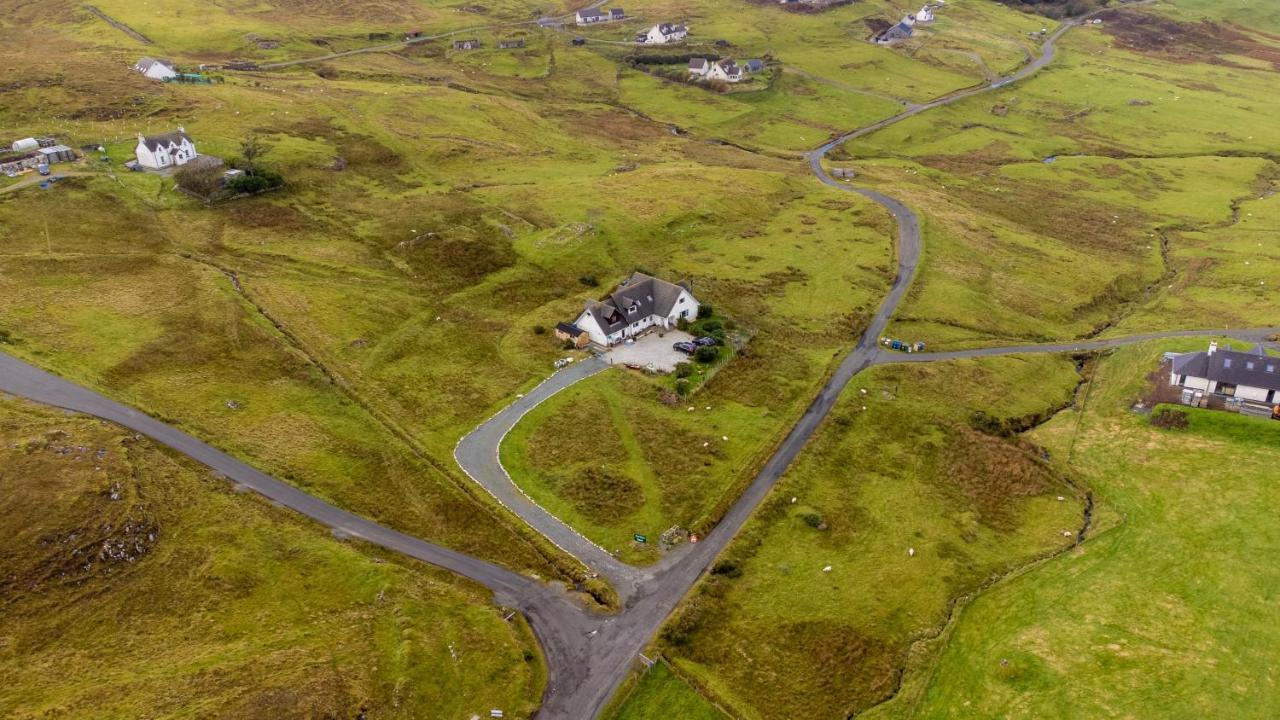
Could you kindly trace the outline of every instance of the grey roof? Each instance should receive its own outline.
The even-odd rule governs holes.
[[[162,147],[178,146],[185,140],[194,144],[190,137],[183,131],[177,131],[163,134],[143,137],[142,140],[147,149],[153,152]]]
[[[597,8],[591,7],[593,8],[587,8],[577,11],[577,15],[580,17],[602,17],[603,13]]]
[[[603,301],[589,301],[585,310],[592,315],[606,335],[613,334],[632,322],[652,315],[669,316],[682,290],[690,291],[688,284],[675,284],[637,272],[626,279]]]
[[[613,8],[609,10],[611,18],[620,18],[625,16],[624,10],[621,8]]]
[[[1220,349],[1212,353],[1205,352],[1187,353],[1173,358],[1172,373],[1207,379],[1217,382],[1280,391],[1280,359],[1267,355],[1263,346],[1259,345],[1248,352]]]
[[[688,67],[691,69],[703,69],[707,67],[708,63],[707,59],[703,58],[690,58]]]
[[[39,149],[39,152],[45,154],[57,154],[69,152],[73,152],[69,146],[59,144],[52,146]]]
[[[745,62],[745,66],[749,72],[758,72],[764,69],[764,61],[757,59],[750,59]]]
[[[659,32],[664,35],[669,35],[681,32],[686,32],[685,26],[681,25],[673,25],[669,23],[660,23],[658,27]]]
[[[559,322],[556,326],[556,330],[576,338],[585,332],[575,324],[566,322]]]

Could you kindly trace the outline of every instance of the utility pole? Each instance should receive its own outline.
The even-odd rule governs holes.
[[[44,220],[44,234],[46,239],[46,243],[47,253],[52,256],[51,242],[49,233],[48,228],[47,216]]]

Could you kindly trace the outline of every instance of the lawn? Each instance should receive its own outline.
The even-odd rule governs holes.
[[[1085,410],[1065,412],[1032,434],[1032,439],[1048,448],[1057,466],[1087,482],[1100,506],[1109,507],[1117,521],[1083,546],[985,593],[963,611],[940,653],[913,667],[900,697],[869,718],[1009,717],[1091,718],[1116,716],[1265,718],[1279,705],[1273,668],[1278,636],[1275,597],[1280,590],[1280,575],[1266,559],[1280,546],[1271,509],[1279,500],[1276,481],[1280,447],[1276,422],[1205,410],[1189,410],[1190,428],[1162,431],[1128,409],[1164,350],[1203,345],[1199,340],[1153,344],[1118,351],[1100,363]]]
[[[971,416],[980,409],[1011,430],[1033,424],[1070,400],[1079,379],[1069,359],[1043,356],[932,365],[882,366],[855,379],[822,429],[753,519],[663,631],[660,646],[673,663],[739,718],[853,715],[889,697],[914,641],[942,630],[952,604],[1029,561],[1071,546],[1082,523],[1083,495],[1043,461],[1036,447],[1013,436],[992,435]]]
[[[276,717],[466,717],[505,707],[509,717],[529,716],[537,707],[545,677],[533,635],[520,619],[508,622],[483,588],[416,562],[334,540],[324,530],[249,495],[237,494],[205,470],[113,425],[13,400],[0,401],[0,503],[6,510],[0,526],[8,540],[0,550],[4,592],[0,594],[0,668],[7,676],[0,698],[6,717]]]

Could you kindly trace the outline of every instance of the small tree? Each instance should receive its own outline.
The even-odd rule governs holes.
[[[694,359],[701,363],[710,363],[715,361],[719,355],[719,350],[713,346],[701,346],[695,351]]]
[[[271,145],[262,140],[258,134],[250,134],[241,141],[240,152],[244,171],[250,175],[257,174],[257,163],[272,149]]]
[[[691,376],[694,372],[694,368],[692,364],[687,362],[681,362],[676,364],[674,372],[676,378],[686,378]]]
[[[709,304],[700,304],[697,315],[699,319],[711,317],[714,313],[713,307]]]

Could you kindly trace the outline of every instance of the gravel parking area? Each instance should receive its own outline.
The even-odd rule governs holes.
[[[605,354],[605,359],[612,365],[632,365],[660,372],[672,372],[677,363],[690,360],[688,356],[672,348],[673,342],[690,341],[695,337],[688,333],[674,329],[663,331],[661,338],[657,332],[651,332],[635,340],[633,344],[622,344],[614,347]]]

